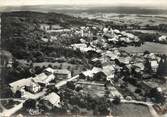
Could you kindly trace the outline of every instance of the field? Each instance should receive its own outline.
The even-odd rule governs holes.
[[[114,17],[106,17],[108,18],[112,21],[113,21],[119,24],[136,24],[142,26],[144,26],[148,24],[151,25],[157,25],[166,23],[167,19],[167,17],[162,17],[158,16],[154,15],[156,16],[142,15],[137,15],[133,14],[131,15],[118,15]]]
[[[116,88],[112,86],[108,86],[108,90],[105,89],[104,84],[105,83],[91,82],[84,82],[86,81],[82,82],[82,80],[80,83],[80,81],[76,84],[80,84],[83,88],[83,91],[87,92],[93,97],[97,97],[95,96],[100,97],[104,97],[102,96],[106,95],[106,91],[110,91],[109,92],[108,96],[111,98],[112,98],[117,95],[117,96],[120,95],[121,97],[121,95]]]
[[[167,32],[163,32],[152,30],[130,30],[133,32],[138,32],[151,34],[156,34],[157,33],[161,35],[166,35],[167,37]],[[127,29],[127,31],[128,31],[128,30]]]
[[[119,49],[124,50],[130,53],[137,53],[137,52],[141,53],[145,51],[146,50],[151,51],[149,52],[155,53],[166,54],[167,56],[167,50],[166,52],[167,48],[167,45],[165,44],[161,44],[150,42],[145,42],[145,44],[139,47],[130,46],[126,47],[122,47]]]
[[[125,117],[152,117],[152,116],[149,111],[148,107],[147,107],[143,105],[132,104],[128,103],[129,104],[123,103],[119,105],[113,107],[113,113],[110,113],[114,116]]]
[[[153,26],[161,24],[167,24],[166,22],[167,20],[167,15],[150,15],[140,14],[142,15],[136,14],[127,14],[111,13],[113,12],[109,13],[101,13],[101,12],[93,14],[84,12],[79,14],[74,14],[74,16],[85,17],[92,19],[96,19],[106,21],[112,21],[113,23],[122,25],[125,24],[130,25],[134,25],[145,26],[149,24],[151,26]]]

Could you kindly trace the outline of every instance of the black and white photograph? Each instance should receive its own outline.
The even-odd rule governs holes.
[[[167,117],[167,0],[0,0],[0,92],[0,117]]]

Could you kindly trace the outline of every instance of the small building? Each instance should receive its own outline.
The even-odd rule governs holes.
[[[138,63],[134,63],[132,66],[134,67],[136,72],[144,71],[145,66],[144,65],[143,63],[139,62]]]
[[[65,69],[54,69],[54,74],[56,79],[59,78],[57,79],[62,79],[71,78],[71,72],[69,70]]]
[[[63,28],[59,25],[54,24],[52,25],[51,26],[51,30],[57,30]]]
[[[106,65],[108,66],[104,66],[103,69],[104,74],[107,76],[107,80],[113,79],[115,74],[115,70],[113,66],[111,65]]]
[[[51,73],[54,73],[54,69],[51,68],[49,67],[44,70],[45,74],[47,72]]]
[[[83,71],[80,75],[80,77],[85,78],[93,78],[94,75],[102,70],[103,69],[95,67],[91,70],[88,70],[84,72]]]
[[[161,36],[157,39],[161,42],[167,41],[167,36],[163,35]]]
[[[48,33],[64,33],[71,32],[71,30],[69,29],[58,29],[56,30],[47,30]]]
[[[157,72],[158,67],[159,65],[157,61],[155,60],[154,60],[149,63],[151,63],[151,67],[153,71],[153,72]]]
[[[42,99],[49,101],[53,106],[55,106],[59,108],[60,106],[60,96],[53,92],[49,94]]]
[[[78,49],[83,52],[92,51],[90,50],[95,51],[97,51],[95,49],[90,46],[88,46],[85,44],[79,43],[81,44],[72,44],[71,46],[74,50]]]
[[[48,74],[48,75],[54,75],[54,76],[56,79],[66,79],[66,78],[71,78],[71,72],[69,70],[66,69],[53,69],[48,67],[48,68],[45,69],[44,72],[45,74]],[[48,79],[47,80],[49,80],[50,79],[49,77],[51,76],[48,76]],[[51,79],[52,79],[52,78]]]
[[[40,24],[40,29],[46,31],[50,29],[50,25],[48,24]]]

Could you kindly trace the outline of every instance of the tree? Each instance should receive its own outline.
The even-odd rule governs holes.
[[[92,64],[96,67],[102,68],[102,64],[100,60],[97,61]]]
[[[145,52],[144,50],[144,55],[149,54],[151,53],[147,50]]]
[[[120,97],[116,96],[115,95],[113,102],[112,100],[113,104],[114,104],[118,105],[119,103],[120,105],[121,101]]]
[[[29,99],[25,101],[23,105],[24,108],[27,109],[35,109],[36,107],[36,100],[32,99]]]
[[[102,72],[99,72],[95,74],[94,73],[93,80],[98,81],[104,81],[102,82],[106,81],[107,76]]]
[[[152,100],[156,103],[159,103],[164,104],[165,100],[165,98],[163,94],[163,93],[160,92],[156,89],[158,88],[153,88],[151,89],[149,94],[150,98],[154,98],[156,100]]]
[[[7,87],[8,88],[4,88],[5,87],[7,86],[3,86],[3,88],[3,89],[0,89],[1,94],[0,92],[1,95],[0,96],[2,98],[12,98],[13,97],[13,93],[11,89]]]
[[[102,98],[97,98],[96,100],[96,104],[94,110],[94,114],[97,114],[95,115],[99,114],[105,116],[103,115],[108,115],[109,114],[109,110],[108,109],[110,108],[110,104],[106,98],[104,97],[100,97]]]
[[[137,94],[142,93],[142,90],[137,88],[135,91],[135,93],[139,93]]]
[[[68,83],[66,84],[68,88],[72,89],[73,91],[75,89],[75,85],[73,81],[68,81],[70,82],[66,82]]]
[[[22,96],[21,91],[17,90],[15,94],[16,99],[17,98],[21,98],[21,94]]]
[[[33,69],[35,69],[35,74],[39,74],[44,70],[39,66],[37,66]]]

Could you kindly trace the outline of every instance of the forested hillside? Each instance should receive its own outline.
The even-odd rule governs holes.
[[[59,42],[48,44],[47,44],[42,41],[41,42],[41,37],[49,38],[49,34],[39,28],[40,23],[41,24],[57,24],[64,28],[69,28],[72,26],[77,26],[86,25],[86,23],[90,23],[92,21],[87,19],[83,20],[81,18],[77,18],[70,16],[62,14],[52,13],[42,13],[26,11],[20,11],[18,12],[14,12],[2,13],[2,48],[11,52],[14,56],[15,57],[20,59],[24,59],[30,56],[34,56],[35,58],[38,56],[43,56],[49,53],[48,52],[56,51],[60,51],[60,48],[63,46],[63,42]],[[61,50],[66,51],[65,48],[61,49]],[[62,53],[65,55],[67,54]]]

